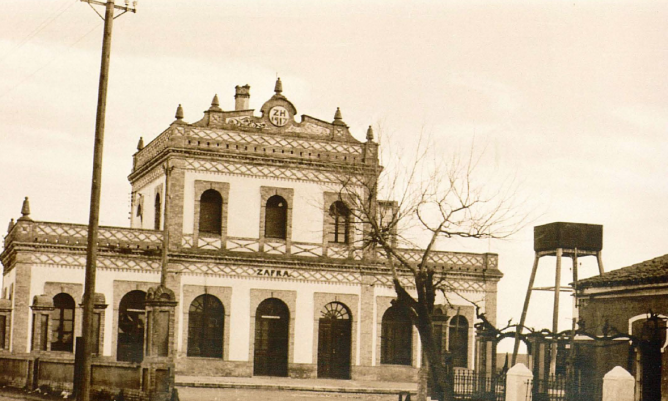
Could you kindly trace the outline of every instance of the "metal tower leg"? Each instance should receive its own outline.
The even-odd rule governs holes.
[[[550,374],[556,374],[557,347],[558,347],[556,336],[558,329],[559,307],[560,290],[561,272],[561,265],[563,250],[562,248],[558,248],[556,252],[556,269],[554,295],[553,320],[552,330],[554,337],[551,347],[550,362]]]
[[[528,287],[525,299],[522,313],[519,325],[516,331],[514,347],[511,363],[511,367],[516,364],[517,355],[519,350],[519,344],[520,338],[526,318],[527,313],[532,290],[533,288],[539,261],[539,255],[536,253]]]

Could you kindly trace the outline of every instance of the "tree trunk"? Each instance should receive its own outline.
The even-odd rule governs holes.
[[[452,369],[444,366],[441,356],[436,346],[433,334],[431,320],[427,317],[418,315],[418,321],[416,325],[422,343],[423,351],[423,355],[427,358],[426,362],[430,373],[433,385],[433,392],[438,396],[439,400],[450,401],[454,400]]]

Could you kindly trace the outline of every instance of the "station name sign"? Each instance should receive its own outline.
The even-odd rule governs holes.
[[[278,277],[292,277],[290,271],[288,270],[270,269],[255,269],[255,274],[259,276]]]

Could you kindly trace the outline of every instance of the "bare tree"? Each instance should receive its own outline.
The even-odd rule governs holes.
[[[340,200],[348,204],[357,226],[362,231],[354,237],[361,241],[367,255],[381,254],[387,261],[397,296],[395,304],[407,314],[418,331],[435,390],[447,400],[453,399],[451,360],[445,363],[434,338],[432,315],[437,293],[449,288],[445,273],[430,260],[430,255],[440,241],[455,238],[506,238],[519,230],[525,223],[526,215],[522,213],[522,203],[518,198],[516,182],[512,179],[489,182],[476,182],[476,173],[484,159],[485,152],[476,152],[473,144],[467,152],[456,152],[450,157],[442,157],[433,142],[419,134],[414,151],[408,153],[404,146],[398,146],[392,141],[383,142],[375,161],[367,162],[352,175],[350,170],[343,177],[338,190]],[[406,248],[419,249],[420,255],[418,262],[409,260],[401,250]],[[373,140],[373,133],[370,126],[367,141]],[[384,158],[389,162],[387,168],[380,167]],[[396,202],[382,200],[395,198]],[[423,235],[415,235],[416,229]]]

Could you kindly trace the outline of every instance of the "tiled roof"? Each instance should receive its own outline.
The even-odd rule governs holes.
[[[668,283],[668,255],[664,255],[653,259],[615,270],[605,273],[601,275],[578,281],[578,288],[601,287],[612,287],[616,286],[634,284],[634,285],[645,284]]]

